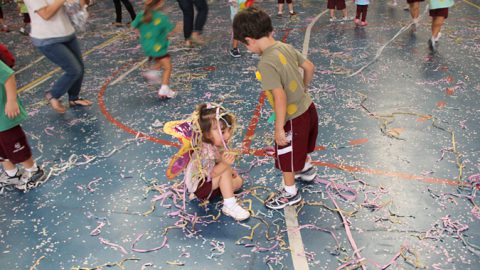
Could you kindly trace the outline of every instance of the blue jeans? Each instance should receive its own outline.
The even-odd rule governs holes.
[[[206,0],[177,0],[182,11],[183,12],[184,34],[185,39],[189,39],[193,31],[201,33],[206,22],[208,13],[208,5]],[[194,23],[194,5],[197,10],[197,15]]]
[[[78,41],[75,34],[70,40],[66,41],[38,47],[39,50],[51,61],[62,68],[65,72],[56,82],[50,92],[52,96],[57,99],[64,95],[66,93],[68,93],[70,101],[79,99],[79,95],[84,75],[84,64],[82,59],[82,55]]]

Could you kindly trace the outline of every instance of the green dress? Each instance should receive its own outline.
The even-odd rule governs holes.
[[[148,23],[144,23],[143,20],[144,16],[144,12],[142,12],[136,16],[136,19],[132,23],[132,27],[139,29],[140,33],[140,43],[146,55],[150,57],[160,57],[165,56],[168,52],[168,48],[169,44],[168,35],[174,28],[174,26],[170,21],[168,17],[164,13],[157,11],[152,11],[152,20]]]

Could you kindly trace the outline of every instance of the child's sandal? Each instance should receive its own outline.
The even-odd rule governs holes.
[[[72,107],[77,107],[75,106],[83,107],[90,106],[94,103],[92,101],[80,98],[75,100],[70,100],[69,102],[69,106]]]
[[[66,111],[67,110],[60,101],[52,96],[49,92],[45,94],[46,101],[47,100],[50,104],[51,106],[54,111],[60,114],[64,114]]]

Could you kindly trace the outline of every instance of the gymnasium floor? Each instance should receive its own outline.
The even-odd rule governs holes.
[[[311,90],[319,115],[318,147],[312,156],[318,171],[316,182],[310,185],[299,184],[305,203],[282,211],[268,211],[261,202],[280,186],[281,178],[263,149],[273,143],[272,125],[266,122],[272,110],[264,100],[254,74],[257,60],[242,47],[242,58],[234,59],[227,54],[230,45],[229,10],[226,1],[211,1],[208,22],[204,33],[208,40],[207,46],[190,50],[183,47],[181,34],[172,39],[171,52],[173,63],[172,88],[179,92],[173,100],[158,100],[155,87],[147,85],[141,75],[145,58],[132,31],[109,25],[114,20],[113,1],[99,1],[90,8],[91,20],[87,32],[78,34],[85,57],[86,71],[82,96],[96,101],[90,109],[71,109],[64,115],[55,114],[42,98],[61,73],[33,47],[28,38],[15,32],[0,34],[0,38],[17,56],[16,73],[20,97],[31,117],[22,125],[28,135],[35,157],[51,174],[47,183],[27,193],[4,190],[0,196],[0,269],[7,269],[342,269],[480,269],[480,200],[476,193],[480,184],[480,26],[480,2],[475,0],[456,1],[446,22],[438,50],[433,54],[426,43],[430,35],[430,16],[424,15],[416,32],[405,27],[410,21],[409,12],[403,10],[404,0],[396,8],[383,1],[371,1],[365,28],[355,27],[352,21],[343,24],[329,22],[325,1],[299,0],[294,4],[299,15],[293,19],[276,17],[275,1],[257,1],[257,5],[272,14],[276,39],[288,42],[308,56],[317,67]],[[232,145],[244,151],[235,165],[247,182],[239,196],[254,215],[246,222],[238,223],[220,214],[220,200],[212,201],[206,209],[194,201],[183,201],[179,179],[167,180],[164,171],[179,145],[176,139],[163,133],[163,123],[183,119],[192,112],[197,103],[219,102],[237,114],[240,126]],[[7,22],[14,20],[12,28],[20,27],[21,21],[11,3],[4,6]],[[177,21],[182,17],[175,1],[166,3],[171,19]],[[348,11],[353,15],[354,5],[348,0]],[[143,4],[137,0],[134,4],[138,12]]]

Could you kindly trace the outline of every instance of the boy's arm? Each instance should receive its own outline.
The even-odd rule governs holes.
[[[307,90],[310,83],[313,77],[314,72],[315,68],[314,64],[309,60],[307,58],[300,66],[300,68],[302,68],[304,72],[303,79],[305,90]]]
[[[7,99],[5,107],[5,113],[8,117],[13,119],[14,118],[20,114],[20,110],[17,101],[17,95],[16,91],[17,91],[15,76],[11,75],[7,80],[5,84],[6,92],[6,97]]]
[[[282,88],[276,88],[271,90],[273,95],[274,100],[275,122],[275,141],[279,146],[283,146],[288,144],[285,133],[284,128],[285,121],[287,108],[287,98],[285,93]]]

